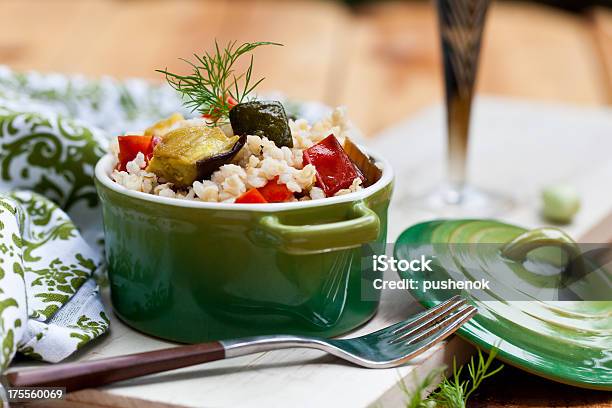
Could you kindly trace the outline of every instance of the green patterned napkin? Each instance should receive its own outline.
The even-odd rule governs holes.
[[[15,73],[5,67],[0,68],[0,371],[6,368],[17,351],[38,359],[54,362],[64,359],[80,347],[108,330],[108,323],[94,278],[103,268],[101,223],[97,197],[92,179],[94,166],[98,158],[105,152],[108,138],[126,131],[146,128],[149,124],[176,111],[181,111],[181,100],[166,86],[153,86],[142,80],[117,81],[109,78],[93,81],[77,76],[69,77],[55,74]]]

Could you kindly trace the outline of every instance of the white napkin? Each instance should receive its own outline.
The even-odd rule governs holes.
[[[100,254],[89,247],[81,237],[72,221],[59,207],[46,198],[31,192],[18,192],[10,195],[0,194],[0,252],[2,256],[0,265],[0,305],[1,313],[0,336],[3,340],[0,363],[3,368],[7,366],[16,350],[34,358],[51,362],[60,361],[91,340],[104,333],[108,328],[108,320],[98,293],[98,287],[92,277],[101,265]]]

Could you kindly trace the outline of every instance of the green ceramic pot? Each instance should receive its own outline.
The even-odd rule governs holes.
[[[361,287],[371,283],[361,273],[361,245],[370,242],[384,243],[386,239],[387,215],[392,189],[393,175],[389,164],[383,160],[384,174],[376,184],[353,194],[315,201],[271,204],[242,204],[208,203],[165,198],[128,190],[110,180],[112,157],[106,156],[97,163],[94,177],[103,208],[106,255],[114,310],[124,322],[143,332],[167,339],[188,343],[264,334],[305,334],[329,337],[349,331],[367,321],[377,311],[378,299],[362,300]]]

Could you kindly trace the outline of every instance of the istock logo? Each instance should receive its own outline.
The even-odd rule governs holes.
[[[391,256],[383,255],[372,255],[372,263],[373,271],[384,272],[390,270],[395,272],[400,271],[404,272],[408,271],[417,272],[432,272],[430,265],[433,259],[427,259],[426,255],[421,255],[420,258],[411,260],[401,259],[398,260]]]

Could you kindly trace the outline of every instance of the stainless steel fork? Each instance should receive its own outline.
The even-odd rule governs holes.
[[[328,339],[289,335],[262,336],[232,340],[225,340],[177,347],[104,359],[56,365],[42,369],[22,370],[8,373],[3,380],[10,387],[40,386],[55,387],[66,387],[67,391],[89,388],[150,374],[212,361],[236,357],[260,352],[297,347],[318,349],[360,366],[371,368],[387,368],[402,365],[444,339],[454,332],[472,317],[478,311],[475,307],[467,304],[465,300],[457,296],[431,309],[416,315],[409,319],[364,336],[347,339]]]

